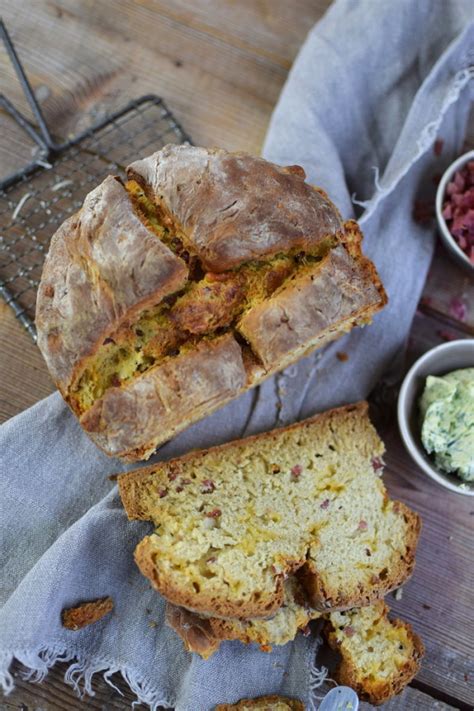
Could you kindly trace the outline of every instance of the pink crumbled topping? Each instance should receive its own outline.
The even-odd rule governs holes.
[[[220,509],[216,508],[206,513],[206,517],[211,518],[216,518],[220,517],[222,513]]]
[[[446,185],[445,200],[442,213],[451,234],[459,246],[474,266],[474,161],[468,161],[460,170],[456,171],[451,181]]]
[[[384,465],[383,461],[378,457],[373,457],[371,461],[374,471],[379,471],[377,470],[383,469]]]
[[[177,477],[178,476],[178,472],[174,471],[169,471],[168,475],[168,479],[171,481],[174,481]]]
[[[162,488],[161,490],[160,488],[158,492],[159,498],[161,498],[165,497],[168,493],[168,489],[166,488]]]
[[[291,468],[291,472],[292,478],[296,480],[301,474],[303,470],[303,468],[300,464],[296,464]]]
[[[456,319],[462,322],[466,320],[467,312],[467,307],[465,303],[461,298],[457,297],[453,297],[450,302],[449,309],[450,314]]]
[[[344,627],[344,632],[347,637],[351,637],[355,634],[355,630],[351,625],[347,625],[349,626]]]
[[[325,510],[329,507],[330,503],[330,501],[329,499],[326,499],[320,504],[320,508],[324,510]]]
[[[368,525],[366,521],[364,520],[360,520],[358,526],[358,530],[364,531],[368,529]]]
[[[202,481],[201,492],[203,494],[207,494],[211,493],[216,489],[215,485],[213,481],[209,479],[207,479]]]

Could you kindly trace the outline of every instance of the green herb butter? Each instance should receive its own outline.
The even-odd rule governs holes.
[[[445,471],[455,473],[465,481],[474,481],[474,367],[454,371],[442,377],[428,376],[423,394],[420,400],[420,408],[422,420],[421,439],[427,452],[434,455],[436,465]]]

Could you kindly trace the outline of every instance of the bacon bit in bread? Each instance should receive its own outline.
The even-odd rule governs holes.
[[[329,507],[330,503],[330,501],[329,499],[326,499],[320,504],[320,508],[324,510],[325,510]]]
[[[76,607],[64,609],[61,614],[63,627],[75,631],[94,623],[100,620],[107,614],[112,611],[114,604],[111,597],[106,597],[78,605]]]
[[[378,457],[373,457],[371,461],[374,471],[379,471],[377,470],[383,469],[384,465],[383,461]]]
[[[119,387],[121,383],[120,379],[117,374],[114,373],[111,378],[111,385],[115,387]]]
[[[164,498],[168,493],[168,489],[166,488],[162,488],[158,490],[159,499],[160,498]]]
[[[187,478],[182,478],[180,482],[180,483],[182,486],[186,486],[190,484],[191,484],[191,480]]]
[[[336,354],[336,358],[337,357],[339,361],[343,362],[347,361],[349,357],[347,353],[340,351],[339,350]]]
[[[221,516],[222,514],[221,510],[217,508],[213,509],[213,510],[206,513],[205,516],[209,518],[217,518]]]
[[[178,473],[177,471],[170,470],[168,473],[168,477],[169,481],[173,481],[177,479]]]
[[[297,480],[301,474],[303,470],[303,467],[299,464],[295,465],[291,468],[291,477],[293,480]]]
[[[355,629],[350,625],[344,627],[344,634],[348,637],[352,637],[355,633]]]
[[[216,489],[215,485],[213,481],[209,479],[207,479],[202,481],[201,493],[203,494],[207,494],[211,493]]]
[[[364,520],[360,520],[358,526],[358,530],[364,531],[368,529],[368,525],[366,521]]]

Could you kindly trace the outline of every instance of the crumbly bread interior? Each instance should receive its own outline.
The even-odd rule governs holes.
[[[340,653],[342,660],[336,672],[337,680],[354,688],[362,699],[375,704],[382,703],[391,696],[399,692],[417,673],[423,653],[423,644],[408,624],[397,620],[390,620],[387,615],[388,607],[382,600],[372,605],[359,609],[332,613],[328,615],[328,623],[325,629],[326,635],[331,646]]]
[[[135,557],[141,570],[170,602],[216,617],[268,617],[280,608],[284,599],[283,578],[299,568],[313,608],[346,608],[369,603],[400,583],[411,573],[419,519],[404,506],[388,499],[379,476],[384,447],[369,420],[365,403],[331,411],[290,427],[201,452],[120,476],[120,493],[129,517],[153,520],[156,531],[138,544]]]
[[[301,701],[278,696],[267,696],[254,699],[243,699],[234,704],[221,704],[215,707],[215,711],[253,711],[257,710],[262,711],[304,711],[304,705]]]
[[[168,359],[177,356],[196,346],[200,340],[216,338],[226,331],[238,329],[238,321],[244,314],[279,290],[296,275],[304,274],[311,266],[320,261],[334,243],[335,237],[329,237],[310,253],[279,254],[245,263],[235,269],[219,273],[205,272],[183,231],[167,217],[161,214],[158,208],[136,181],[132,180],[125,184],[135,211],[145,225],[149,229],[186,264],[189,270],[188,281],[182,290],[169,296],[153,307],[144,311],[131,323],[122,324],[118,331],[109,335],[95,353],[87,359],[70,388],[69,401],[75,412],[80,415],[86,411],[112,386],[118,387]]]

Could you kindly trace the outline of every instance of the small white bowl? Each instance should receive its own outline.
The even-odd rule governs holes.
[[[454,474],[450,474],[436,467],[432,458],[426,452],[421,441],[421,426],[419,415],[418,403],[428,375],[443,375],[455,370],[474,366],[474,339],[466,339],[444,343],[430,350],[417,360],[405,376],[398,398],[398,424],[403,441],[408,452],[423,471],[434,480],[449,490],[465,495],[474,496],[474,482],[464,482]]]
[[[436,216],[440,234],[443,242],[451,255],[462,265],[472,272],[474,268],[467,256],[459,246],[449,230],[445,219],[442,214],[445,195],[447,185],[451,180],[455,172],[461,168],[469,161],[474,159],[474,150],[471,150],[460,157],[450,165],[444,173],[437,188],[436,199]]]

